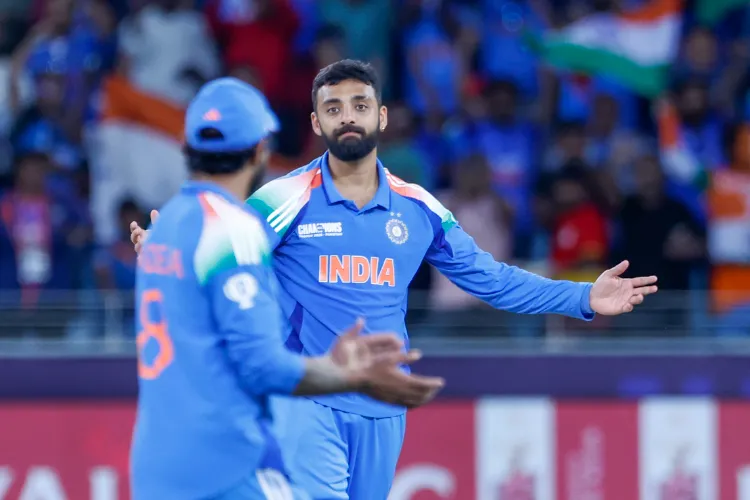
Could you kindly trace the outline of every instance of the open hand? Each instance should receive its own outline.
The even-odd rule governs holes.
[[[611,316],[631,312],[635,306],[641,304],[646,296],[657,292],[658,288],[655,284],[657,280],[656,276],[630,278],[622,278],[621,275],[629,268],[629,263],[626,259],[616,266],[602,273],[593,285],[590,292],[590,305],[593,311],[599,314]]]
[[[134,221],[130,225],[131,236],[130,237],[131,241],[134,245],[135,253],[139,253],[148,236],[148,231],[144,229],[139,226],[138,222]],[[159,216],[159,212],[156,210],[152,210],[150,214],[151,223],[154,224],[157,220]]]
[[[331,351],[331,357],[334,363],[348,372],[348,377],[359,391],[384,402],[413,408],[431,401],[444,385],[443,379],[436,377],[428,377],[405,373],[400,369],[401,365],[410,364],[421,358],[421,353],[415,350],[403,351],[403,342],[394,334],[376,334],[360,335],[365,322],[360,319],[357,323],[338,338]]]

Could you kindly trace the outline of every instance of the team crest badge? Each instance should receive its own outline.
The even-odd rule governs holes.
[[[398,219],[393,218],[389,220],[386,225],[386,233],[389,239],[394,243],[400,245],[407,241],[409,236],[408,229],[404,222]]]

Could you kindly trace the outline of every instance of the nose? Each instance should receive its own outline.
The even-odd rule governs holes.
[[[351,106],[344,106],[341,115],[341,125],[350,124],[355,124],[355,116],[354,111]]]

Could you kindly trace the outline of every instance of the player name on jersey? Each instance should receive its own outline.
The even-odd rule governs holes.
[[[354,255],[320,255],[319,260],[319,283],[345,283],[382,285],[395,286],[395,270],[393,258],[381,259],[377,257],[369,257]]]
[[[301,238],[306,238],[328,236],[343,236],[342,223],[340,222],[326,222],[324,223],[314,223],[300,224],[297,229],[298,235]]]

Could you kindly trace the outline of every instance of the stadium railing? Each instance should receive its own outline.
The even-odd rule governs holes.
[[[537,352],[564,349],[584,350],[647,348],[691,349],[711,345],[720,346],[730,339],[750,337],[750,306],[721,314],[711,313],[709,294],[705,291],[660,292],[657,299],[648,301],[633,313],[613,318],[598,317],[591,324],[552,315],[539,316],[517,315],[480,306],[468,309],[437,309],[430,306],[429,296],[415,292],[410,296],[407,326],[415,345],[443,349],[506,349]],[[45,292],[37,296],[23,296],[17,292],[0,291],[0,353],[36,351],[109,353],[132,352],[135,333],[133,292],[87,290]]]

